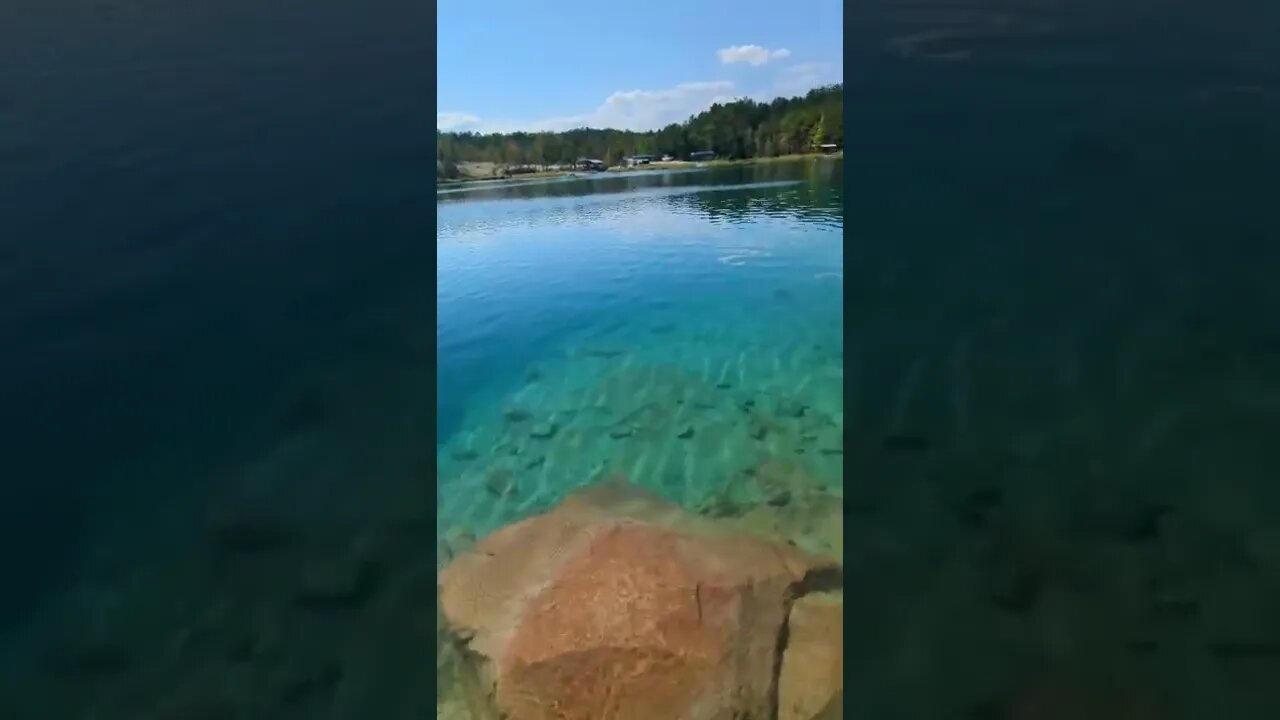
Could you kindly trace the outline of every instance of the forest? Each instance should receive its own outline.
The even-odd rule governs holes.
[[[714,105],[683,122],[646,132],[583,128],[559,132],[473,133],[437,132],[437,178],[458,178],[460,162],[489,162],[504,166],[548,166],[572,163],[576,158],[596,158],[612,167],[628,156],[645,154],[687,159],[690,153],[709,150],[726,159],[760,158],[811,152],[818,144],[843,142],[843,85],[837,84],[813,89],[802,97],[778,98],[766,103],[745,99]]]

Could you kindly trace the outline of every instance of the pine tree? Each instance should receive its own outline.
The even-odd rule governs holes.
[[[820,115],[817,122],[812,129],[811,140],[810,144],[814,149],[826,142],[826,135],[824,127],[825,116]]]

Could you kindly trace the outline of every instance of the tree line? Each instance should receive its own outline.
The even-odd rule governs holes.
[[[801,97],[777,98],[767,104],[745,98],[722,104],[718,103],[680,123],[675,123],[654,131],[644,132],[583,128],[561,132],[511,133],[437,132],[437,175],[441,178],[457,178],[459,162],[491,162],[504,167],[566,165],[580,158],[600,159],[610,166],[620,163],[624,157],[636,155],[670,156],[686,160],[692,152],[711,150],[719,157],[734,159],[768,157],[808,152],[822,143],[843,143],[843,85],[837,84],[813,89]]]

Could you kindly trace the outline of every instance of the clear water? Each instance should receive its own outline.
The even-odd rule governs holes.
[[[843,425],[843,162],[826,159],[678,173],[648,173],[441,192],[437,203],[438,495],[441,534],[464,529],[478,535],[549,506],[578,486],[618,473],[692,509],[743,470],[771,457],[799,458],[808,471],[838,494],[843,472],[839,454],[807,452],[791,434],[752,437],[744,402],[764,409],[783,401],[806,405],[806,421],[838,435]]]

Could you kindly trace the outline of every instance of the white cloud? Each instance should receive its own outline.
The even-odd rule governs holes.
[[[472,114],[461,112],[444,112],[438,113],[436,126],[438,130],[445,131],[461,131],[470,129],[480,123],[480,118]]]
[[[788,49],[780,48],[772,50],[756,45],[742,45],[738,46],[732,46],[718,50],[716,54],[723,64],[746,63],[755,66],[761,66],[773,60],[780,60],[789,57],[791,53]]]
[[[809,62],[794,64],[783,69],[778,73],[773,90],[773,95],[790,96],[800,95],[816,87],[843,82],[842,66],[824,62]]]
[[[706,81],[679,84],[671,88],[656,90],[634,90],[614,92],[593,110],[582,114],[554,117],[530,121],[497,120],[484,121],[473,115],[458,112],[440,113],[437,117],[437,128],[443,131],[515,132],[560,131],[584,127],[642,131],[653,130],[675,122],[680,122],[718,102],[723,103],[734,99],[734,84],[729,81]]]

